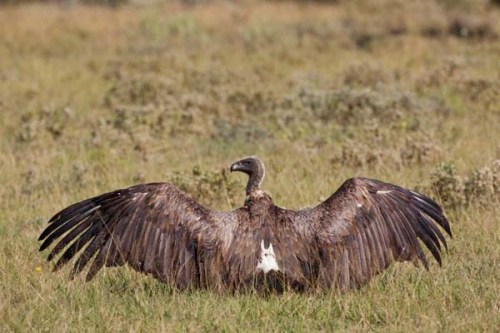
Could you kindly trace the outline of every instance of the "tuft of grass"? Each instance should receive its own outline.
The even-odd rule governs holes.
[[[0,7],[0,218],[0,331],[348,331],[451,331],[455,332],[494,331],[500,326],[500,277],[499,132],[500,115],[498,50],[500,27],[493,1],[360,1],[321,3],[246,2],[235,4],[209,2],[192,6],[157,2],[113,8],[78,5],[67,7],[45,4]],[[440,268],[434,263],[428,271],[406,264],[395,264],[362,289],[343,294],[334,291],[310,295],[288,294],[263,297],[255,295],[220,295],[202,290],[184,294],[127,268],[105,269],[90,283],[67,280],[68,269],[52,274],[36,240],[49,217],[65,206],[87,197],[140,182],[171,181],[211,209],[234,209],[244,201],[244,177],[223,171],[232,161],[249,154],[261,156],[267,164],[265,186],[278,205],[295,208],[313,205],[328,197],[345,179],[355,176],[371,177],[422,190],[445,205],[454,236]]]

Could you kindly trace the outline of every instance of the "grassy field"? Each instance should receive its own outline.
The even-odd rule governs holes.
[[[500,31],[500,8],[487,1],[433,1],[355,0],[335,3],[247,2],[214,2],[188,8],[177,3],[128,6],[118,8],[40,5],[0,7],[0,331],[92,332],[97,331],[277,331],[491,332],[500,330]],[[335,292],[315,295],[288,294],[264,298],[254,295],[219,295],[208,292],[180,293],[126,268],[104,270],[90,283],[67,280],[68,270],[53,274],[38,248],[37,238],[50,216],[71,203],[113,189],[150,181],[172,181],[207,206],[227,210],[243,204],[245,177],[224,172],[231,162],[250,153],[263,157],[268,169],[264,187],[279,205],[294,209],[315,204],[328,196],[349,176],[367,176],[422,190],[444,204],[454,233],[441,268],[433,262],[429,271],[406,264],[395,265],[364,288],[341,295]]]

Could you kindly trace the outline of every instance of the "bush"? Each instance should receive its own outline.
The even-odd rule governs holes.
[[[226,168],[219,171],[207,171],[198,165],[193,168],[191,172],[179,172],[173,173],[170,177],[170,181],[196,200],[205,204],[214,206],[223,202],[228,202],[232,208],[240,203],[237,202],[237,194],[241,192],[241,185],[238,183],[229,179],[228,180]]]
[[[432,175],[430,187],[446,208],[458,208],[464,205],[475,204],[489,204],[495,200],[499,200],[500,196],[500,160],[496,160],[490,165],[471,171],[468,176],[464,177],[458,176],[454,165],[449,163],[444,163],[438,166]]]

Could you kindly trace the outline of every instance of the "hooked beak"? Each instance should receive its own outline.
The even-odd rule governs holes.
[[[240,166],[238,162],[234,163],[230,166],[230,172],[238,171],[239,170],[239,166]]]

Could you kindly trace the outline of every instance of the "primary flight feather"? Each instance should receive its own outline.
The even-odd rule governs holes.
[[[72,278],[90,264],[87,274],[88,281],[104,266],[119,266],[127,264],[137,271],[150,274],[161,281],[180,289],[203,288],[222,290],[240,290],[268,288],[282,290],[286,287],[299,291],[333,288],[344,290],[363,285],[395,261],[410,261],[428,266],[428,262],[420,244],[419,240],[428,248],[435,259],[441,265],[441,250],[447,246],[442,229],[451,236],[449,224],[438,204],[422,194],[391,184],[364,178],[353,178],[345,181],[338,190],[318,206],[297,211],[284,209],[274,205],[271,197],[259,188],[265,173],[263,162],[255,157],[248,157],[232,164],[230,170],[243,172],[249,175],[244,206],[230,212],[217,212],[204,207],[170,183],[142,184],[100,195],[69,206],[50,219],[49,226],[40,234],[41,251],[56,242],[48,257],[49,261],[60,255],[54,267],[55,271],[77,256],[71,274]]]

